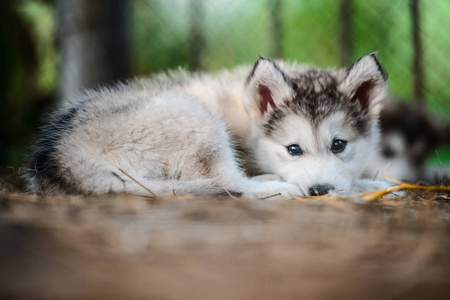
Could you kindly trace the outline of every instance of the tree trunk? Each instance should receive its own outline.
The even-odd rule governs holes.
[[[283,30],[281,14],[282,12],[282,5],[281,0],[269,0],[270,4],[269,5],[269,20],[271,37],[270,48],[269,53],[272,58],[282,58],[282,44]]]
[[[413,57],[413,66],[414,82],[413,95],[415,103],[418,107],[422,107],[424,104],[424,92],[425,78],[423,66],[423,55],[421,35],[420,5],[419,0],[411,0],[410,5],[411,11],[412,27],[413,49],[414,52]]]
[[[202,56],[205,46],[205,40],[203,28],[204,26],[204,7],[203,0],[191,0],[189,4],[191,13],[190,20],[191,25],[190,30],[190,44],[188,58],[188,64],[191,70],[198,70],[202,68]]]
[[[89,88],[123,79],[130,75],[129,49],[130,45],[129,22],[130,17],[129,0],[117,0],[113,1],[105,0],[57,0],[58,18],[58,40],[62,58],[60,73],[60,96],[66,97],[81,89]]]
[[[351,17],[352,1],[350,0],[341,0],[339,8],[339,17],[341,29],[340,34],[341,61],[340,62],[343,67],[350,65],[353,59],[352,28],[352,21]]]

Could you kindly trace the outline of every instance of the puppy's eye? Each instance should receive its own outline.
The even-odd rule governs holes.
[[[303,152],[299,145],[295,144],[287,146],[287,150],[290,155],[293,156],[299,156],[303,154]]]
[[[394,158],[397,154],[395,150],[389,146],[384,146],[386,147],[383,147],[382,151],[382,155],[386,158]]]
[[[347,141],[338,139],[335,139],[332,144],[331,149],[332,152],[336,154],[343,152],[345,150],[347,143]]]

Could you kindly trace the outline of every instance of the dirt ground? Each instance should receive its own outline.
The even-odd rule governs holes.
[[[317,199],[295,199],[282,201],[237,199],[231,197],[161,196],[155,199],[126,195],[111,195],[99,197],[67,196],[48,197],[3,191],[0,195],[0,299],[450,299],[450,196],[423,192],[411,192],[401,198],[388,198],[370,202]]]

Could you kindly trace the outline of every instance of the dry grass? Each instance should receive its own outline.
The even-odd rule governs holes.
[[[62,195],[50,197],[6,191],[0,193],[0,299],[134,299],[138,298],[153,299],[446,299],[450,293],[450,213],[448,188],[426,188],[398,184],[407,192],[401,197],[381,197],[381,191],[366,195],[363,201],[349,199],[296,197],[288,201],[260,200],[248,200],[227,196],[212,197],[160,195],[154,199],[122,194],[93,197]]]

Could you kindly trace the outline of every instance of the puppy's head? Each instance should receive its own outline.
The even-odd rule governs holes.
[[[441,120],[427,113],[421,108],[416,106],[412,103],[399,102],[399,100],[391,99],[385,105],[380,117],[382,133],[382,137],[379,149],[372,158],[366,171],[367,176],[374,177],[383,173],[388,165],[389,167],[386,171],[386,175],[405,181],[412,182],[425,181],[437,184],[440,184],[440,176],[433,178],[434,173],[427,169],[426,164],[426,159],[438,145],[449,145],[450,130],[450,126]]]
[[[286,181],[298,185],[305,194],[311,195],[326,194],[332,190],[344,193],[349,192],[355,179],[360,177],[370,155],[378,140],[378,119],[387,87],[385,74],[374,54],[369,54],[356,61],[348,70],[334,71],[326,71],[314,69],[301,72],[286,72],[269,59],[261,57],[256,63],[246,82],[244,101],[252,121],[251,135],[249,148],[253,151],[256,164],[263,172],[277,174]]]

